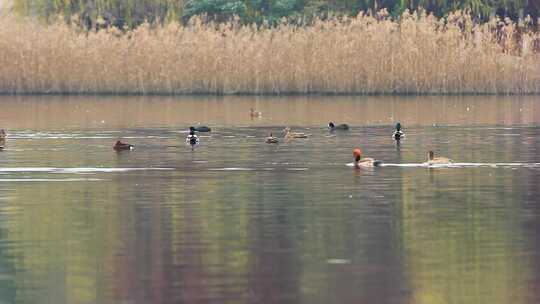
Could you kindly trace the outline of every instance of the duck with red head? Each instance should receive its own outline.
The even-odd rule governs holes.
[[[121,151],[128,151],[134,149],[134,146],[130,144],[124,143],[121,141],[119,139],[113,147],[114,150],[118,152]]]
[[[356,148],[353,150],[354,164],[355,168],[365,167],[366,168],[379,166],[383,163],[381,162],[383,161],[375,160],[372,158],[362,158],[362,151],[360,148]]]

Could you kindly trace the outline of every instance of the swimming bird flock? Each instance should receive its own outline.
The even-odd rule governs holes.
[[[377,167],[383,164],[382,161],[367,157],[363,157],[363,151],[358,147],[353,149],[353,166],[356,168],[370,168]],[[211,128],[204,126],[195,127],[191,126],[185,141],[193,150],[195,146],[200,145],[200,138],[194,132],[211,132]],[[445,157],[436,157],[434,151],[429,151],[427,160],[422,164],[426,166],[451,164],[454,161]],[[292,132],[291,127],[286,127],[283,131],[283,140],[286,142],[297,139],[308,139],[311,134],[296,132]],[[134,145],[117,140],[112,149],[118,152],[126,151],[130,151],[134,149]],[[400,123],[398,121],[392,134],[392,138],[399,144],[400,140],[404,138],[405,134]],[[336,124],[329,121],[328,128],[330,132],[339,131],[348,131],[350,127],[346,124]],[[5,149],[7,134],[4,129],[0,129],[0,152]],[[271,133],[265,138],[265,143],[270,144],[280,144],[280,139]],[[263,114],[252,109],[250,111],[250,117],[259,117]]]

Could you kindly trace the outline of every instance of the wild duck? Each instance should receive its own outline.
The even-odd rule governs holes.
[[[186,138],[186,143],[192,146],[192,147],[198,144],[199,144],[199,139],[197,135],[195,135],[195,129],[197,128],[191,127],[190,126],[190,131],[187,137]]]
[[[250,110],[250,117],[255,118],[262,117],[262,112],[256,111],[252,108]]]
[[[113,147],[114,150],[117,151],[125,151],[134,149],[134,146],[130,144],[124,143],[119,140],[118,140],[114,146]]]
[[[354,166],[357,168],[366,167],[374,167],[378,166],[382,164],[382,161],[376,160],[372,158],[362,158],[362,150],[359,148],[355,148],[353,151],[354,162]]]
[[[284,136],[285,139],[292,139],[301,138],[303,139],[308,138],[308,135],[304,133],[295,132],[291,132],[291,128],[290,127],[286,127],[284,130],[285,135]]]
[[[336,125],[332,122],[329,122],[328,127],[330,131],[341,130],[349,130],[349,126],[346,124],[342,124]]]
[[[403,138],[405,134],[404,133],[401,129],[401,124],[398,122],[396,125],[395,129],[392,135],[392,138],[397,141],[398,141],[402,138]]]
[[[274,137],[272,133],[270,133],[269,137],[266,138],[265,142],[268,144],[275,144],[279,143],[279,141],[277,137]]]
[[[193,131],[200,132],[211,132],[211,128],[206,126],[201,126],[197,127],[190,127],[190,129],[192,128],[195,130]]]
[[[428,159],[426,163],[427,165],[442,164],[449,164],[453,162],[451,159],[444,157],[435,157],[435,155],[433,151],[429,151],[428,154]]]

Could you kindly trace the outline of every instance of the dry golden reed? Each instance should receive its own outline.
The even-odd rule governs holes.
[[[505,20],[494,20],[481,24],[474,24],[468,15],[457,12],[442,20],[424,13],[406,13],[398,20],[391,20],[381,12],[375,16],[360,15],[354,18],[345,18],[317,21],[308,26],[280,25],[276,27],[241,26],[233,22],[226,24],[205,24],[196,18],[185,27],[173,22],[162,26],[145,24],[126,32],[113,28],[87,32],[61,22],[45,26],[27,20],[22,21],[9,17],[0,17],[0,93],[24,93],[187,94],[191,93],[234,94],[333,93],[339,94],[418,93],[453,94],[476,93],[540,93],[540,55],[533,50],[540,40],[539,32],[526,30],[526,25]]]

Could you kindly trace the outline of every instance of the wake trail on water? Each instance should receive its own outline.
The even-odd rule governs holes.
[[[38,178],[14,178],[8,179],[2,178],[1,177],[0,182],[81,182],[98,181],[102,181],[102,179],[88,178],[70,178],[60,179]]]
[[[383,163],[378,166],[381,167],[398,167],[421,168],[475,168],[479,167],[500,168],[508,167],[515,168],[540,168],[540,163],[468,163],[463,162],[463,163],[437,164],[430,165],[426,163]],[[355,163],[348,163],[347,166],[353,167]]]
[[[174,170],[174,168],[135,168],[93,168],[89,167],[71,168],[44,167],[43,167],[10,167],[6,168],[0,168],[0,173],[6,173],[29,172],[34,172],[57,173],[109,173],[120,172],[143,171],[163,171]]]

